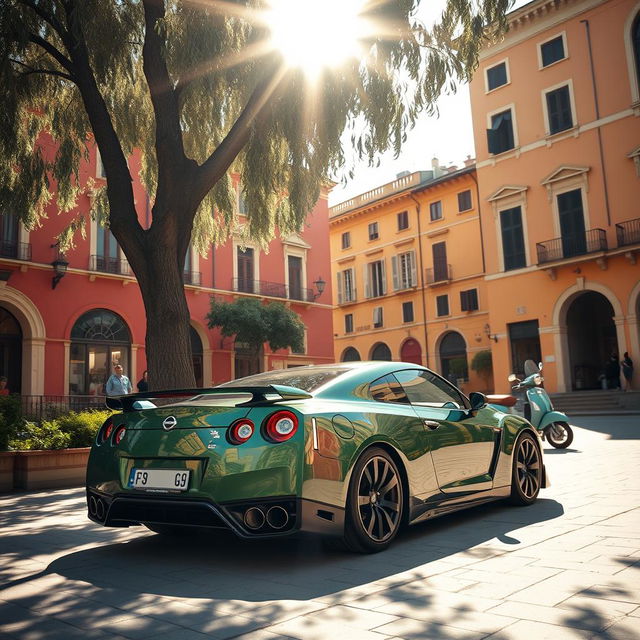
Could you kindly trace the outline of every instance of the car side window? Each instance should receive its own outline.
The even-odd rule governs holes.
[[[376,380],[369,385],[370,394],[373,399],[379,402],[387,402],[408,404],[409,400],[402,387],[394,376],[390,375],[386,375]]]
[[[428,371],[418,370],[404,370],[395,372],[395,376],[404,390],[411,403],[437,407],[442,407],[449,403],[454,403],[457,408],[465,408],[466,404],[462,395],[457,389],[442,379]]]

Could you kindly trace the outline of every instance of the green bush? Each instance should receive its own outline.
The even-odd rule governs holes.
[[[25,422],[21,432],[18,433],[16,438],[9,441],[10,448],[16,450],[44,450],[63,449],[68,447],[71,438],[70,434],[62,432],[55,421],[43,421],[41,425],[31,422]]]
[[[61,432],[68,434],[70,438],[68,448],[91,446],[100,427],[104,422],[113,412],[108,410],[88,410],[80,412],[73,412],[60,416],[55,420]]]
[[[471,368],[480,375],[487,378],[493,371],[492,360],[492,354],[490,350],[483,350],[476,353],[473,358],[471,364]]]
[[[10,440],[14,438],[22,423],[20,396],[16,395],[9,396],[0,396],[0,451],[4,451],[8,448]]]

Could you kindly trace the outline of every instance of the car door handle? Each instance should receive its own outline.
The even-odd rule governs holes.
[[[438,421],[430,420],[425,420],[427,419],[423,420],[423,424],[427,427],[432,430],[439,428],[440,424]]]

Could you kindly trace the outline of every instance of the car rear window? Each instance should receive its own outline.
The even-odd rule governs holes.
[[[294,368],[285,370],[266,372],[234,380],[218,386],[226,387],[266,386],[273,384],[288,386],[297,388],[311,393],[322,386],[331,381],[344,374],[347,370],[343,368],[319,368],[300,370]]]

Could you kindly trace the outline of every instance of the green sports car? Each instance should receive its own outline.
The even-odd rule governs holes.
[[[142,524],[160,534],[180,534],[199,528],[225,528],[244,538],[256,539],[288,535],[301,530],[337,538],[352,551],[373,552],[384,550],[404,526],[480,503],[506,498],[517,505],[531,505],[547,482],[539,436],[525,419],[491,409],[483,395],[475,392],[468,398],[438,374],[418,365],[389,362],[352,362],[322,366],[303,367],[258,374],[209,389],[141,393],[108,399],[107,404],[118,411],[100,429],[90,455],[87,472],[88,517],[101,525],[119,527]]]

